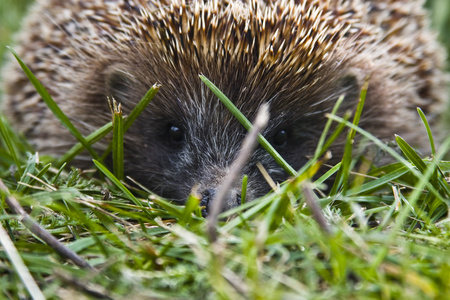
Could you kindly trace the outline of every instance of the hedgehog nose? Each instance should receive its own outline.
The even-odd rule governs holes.
[[[216,193],[216,189],[209,188],[211,189],[207,189],[201,194],[202,196],[200,202],[200,206],[205,208],[203,209],[202,210],[202,216],[206,218],[209,214]],[[231,193],[235,195],[229,195],[225,202],[224,200],[223,206],[220,211],[222,212],[228,209],[230,209],[237,206],[241,204],[241,194]]]
[[[200,205],[201,207],[205,207],[202,210],[202,216],[206,218],[207,217],[210,210],[210,205],[215,195],[215,189],[206,189],[202,194]]]

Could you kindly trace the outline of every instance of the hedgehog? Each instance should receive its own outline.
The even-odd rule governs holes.
[[[263,134],[292,168],[299,169],[313,153],[327,119],[325,115],[331,111],[340,95],[346,95],[339,111],[345,111],[356,108],[361,87],[369,75],[370,82],[360,126],[382,140],[389,142],[397,133],[420,149],[425,147],[424,132],[414,127],[419,121],[415,107],[421,107],[433,124],[443,107],[445,78],[441,68],[445,56],[429,27],[422,1],[402,0],[335,0],[229,1],[211,0],[197,1],[175,0],[91,0],[39,0],[32,9],[18,37],[17,52],[83,134],[88,134],[111,120],[108,97],[112,97],[120,103],[125,114],[129,113],[151,86],[160,82],[161,88],[154,99],[125,135],[125,173],[166,199],[182,202],[194,191],[207,207],[214,201],[214,194],[220,186],[237,154],[246,131],[217,98],[199,79],[199,74],[205,74],[251,121],[263,103],[270,105],[270,121]],[[46,154],[61,155],[76,142],[45,105],[17,64],[11,62],[4,69],[4,100],[1,108],[15,128],[24,134],[36,149]],[[257,148],[242,173],[248,176],[247,199],[252,200],[272,190],[257,167],[260,163],[275,182],[285,181],[289,175],[263,149]],[[238,181],[229,192],[225,206],[230,209],[240,203],[241,185]],[[342,153],[342,143],[338,143],[330,150],[337,159]],[[82,154],[75,163],[81,166],[91,160]],[[96,144],[97,149],[104,149],[107,141]]]

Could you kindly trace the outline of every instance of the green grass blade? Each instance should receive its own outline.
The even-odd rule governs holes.
[[[329,130],[329,125],[323,130],[327,133],[321,135],[322,142],[319,141],[318,146],[321,149],[318,151],[316,150],[314,157],[310,160],[298,170],[297,174],[301,176],[307,176],[309,180],[308,174],[312,166],[316,164],[320,156],[324,155],[333,142],[337,139],[346,127],[346,125],[340,122],[337,127],[331,134],[326,141],[324,141]],[[333,109],[331,114],[335,114],[340,104],[338,102]],[[351,117],[351,113],[344,113],[344,119],[347,120]],[[330,157],[326,156],[322,158],[325,162]],[[332,122],[332,120],[328,120],[327,124]],[[339,166],[341,165],[339,162]]]
[[[184,206],[184,209],[180,217],[179,216],[178,224],[182,226],[186,226],[186,225],[191,223],[191,221],[193,218],[193,214],[199,207],[200,200],[196,197],[192,195],[190,195],[187,200]]]
[[[177,218],[182,218],[183,214],[185,210],[184,208],[178,205],[175,205],[163,199],[160,198],[156,198],[152,200],[155,203],[166,210],[166,211],[174,217]]]
[[[449,199],[450,197],[450,188],[449,184],[446,179],[442,172],[439,168],[439,166],[437,166],[439,174],[438,179],[439,186],[441,191],[443,191],[445,196],[446,196],[446,199]]]
[[[123,138],[124,133],[123,114],[122,116],[121,104],[118,105],[114,102],[112,105],[114,106],[113,113],[113,139],[112,143],[113,147],[112,153],[113,159],[113,167],[114,175],[120,180],[124,180],[124,136]]]
[[[349,172],[352,159],[352,152],[356,130],[351,128],[348,134],[341,166],[336,177],[336,179],[330,193],[332,195],[336,195],[340,188],[346,189]],[[367,78],[362,87],[357,108],[355,114],[353,121],[353,125],[356,126],[358,125],[361,117],[365,102],[368,87],[369,83],[369,79]]]
[[[419,180],[411,194],[408,198],[410,205],[414,206],[422,193],[423,189],[426,187],[437,198],[443,203],[450,204],[448,197],[444,198],[437,192],[435,186],[431,183],[431,179],[437,174],[436,169],[438,165],[438,161],[448,150],[450,146],[450,136],[442,143],[442,149],[437,153],[436,157],[424,171],[424,173],[415,174]],[[399,212],[399,215],[395,223],[395,232],[400,229],[403,224],[408,216],[408,211],[405,209]]]
[[[396,134],[395,138],[398,145],[406,157],[417,167],[420,172],[424,174],[427,170],[427,166],[412,147],[402,138]],[[434,172],[430,179],[433,186],[436,186],[437,177],[438,173]]]
[[[87,143],[91,145],[97,142],[107,135],[107,134],[111,132],[113,128],[112,122],[109,122],[86,137],[86,139]],[[67,163],[71,161],[78,155],[82,152],[84,148],[82,144],[78,143],[75,145],[68,151],[62,156],[60,157],[56,163],[56,166],[60,167],[61,166],[65,163]]]
[[[328,119],[323,131],[320,137],[317,148],[316,149],[314,157],[317,159],[326,152],[328,148],[331,143],[326,142],[326,138],[333,122],[331,119]],[[337,112],[343,101],[345,97],[346,96],[342,95],[338,99],[332,110],[331,114],[336,115]],[[335,136],[333,140],[332,141],[340,134],[345,127],[345,125],[340,124],[342,128],[342,129],[339,133],[339,134],[333,136]]]
[[[360,186],[354,188],[346,192],[346,196],[350,196],[354,195],[368,192],[374,190],[379,189],[383,186],[392,181],[402,176],[408,172],[409,172],[409,168],[404,166],[391,173],[385,175],[377,179],[372,180]]]
[[[244,220],[248,220],[256,216],[266,209],[268,209],[276,197],[276,194],[268,194],[257,201],[247,202],[244,207],[248,205],[251,208],[246,209],[242,214],[242,218],[235,218],[224,224],[222,227],[218,228],[218,231],[227,232],[238,226],[243,223]],[[226,216],[226,211],[225,214]]]
[[[36,178],[43,179],[41,178],[45,175],[52,165],[51,163],[50,163],[46,165],[35,175]],[[26,176],[25,179],[27,184],[29,185],[33,185],[36,180],[36,179],[29,176]],[[24,185],[19,185],[17,190],[15,191],[18,192],[25,193],[26,191],[29,187],[28,187]],[[30,172],[28,171],[27,170],[24,174],[26,175]],[[35,166],[33,166],[33,173]],[[21,180],[21,182],[25,182],[23,181]]]
[[[36,154],[29,157],[24,171],[20,179],[20,182],[27,184],[31,183],[32,178],[28,175],[28,173],[33,174],[35,173],[36,167]],[[25,191],[28,187],[25,185],[19,184],[16,189],[15,192],[17,193],[21,193]]]
[[[315,187],[316,186],[319,185],[323,183],[340,169],[341,165],[341,162],[340,162],[334,166],[323,175],[314,182]]]
[[[328,149],[342,133],[346,127],[344,124],[339,124],[336,129],[329,137],[324,144],[321,152],[320,155],[323,155]],[[349,120],[351,116],[350,112],[349,114],[345,113],[343,117],[345,120]]]
[[[94,163],[100,171],[114,183],[130,200],[138,206],[143,207],[144,207],[142,203],[129,191],[129,189],[124,186],[117,177],[116,177],[102,164],[98,161],[97,160],[93,160]]]
[[[200,78],[207,86],[219,99],[236,118],[248,131],[251,129],[252,125],[251,123],[239,110],[217,87],[208,79],[203,75],[199,75]],[[260,144],[290,176],[296,176],[297,172],[284,160],[281,156],[270,144],[264,137],[260,134],[258,139]]]
[[[160,88],[160,85],[156,84],[150,88],[144,96],[139,102],[133,109],[129,115],[125,118],[124,125],[124,134],[127,132],[130,127],[139,116],[145,109],[153,99]],[[109,155],[112,150],[112,144],[110,144],[107,149],[103,154],[101,160],[103,160]]]
[[[68,163],[63,163],[56,174],[55,175],[51,181],[51,184],[54,184],[60,176],[62,172],[67,164]]]
[[[7,148],[9,153],[12,157],[17,167],[17,168],[20,178],[23,174],[22,168],[19,158],[18,160],[18,155],[14,147],[7,129],[5,121],[3,117],[0,117],[0,133]]]
[[[248,181],[248,175],[244,175],[242,180],[241,193],[241,205],[245,204],[246,202],[246,197]]]
[[[124,124],[124,132],[127,132],[128,129],[145,109],[148,105],[153,99],[159,90],[160,89],[160,85],[159,84],[155,84],[150,88],[144,96],[139,102],[133,109],[130,114],[126,117]]]
[[[76,128],[69,119],[62,111],[53,99],[45,88],[37,79],[31,71],[23,62],[12,48],[8,47],[19,63],[26,75],[30,81],[34,86],[36,90],[40,95],[42,99],[53,113],[60,121],[64,127],[66,127],[75,138],[86,148],[93,158],[98,159],[98,155],[90,146],[82,135]]]
[[[431,148],[431,152],[434,157],[436,154],[435,144],[434,139],[432,134],[431,129],[425,115],[421,109],[419,108],[417,108],[417,110],[422,121],[426,129]]]
[[[359,123],[361,117],[365,102],[367,94],[367,92],[369,84],[369,78],[366,78],[366,79],[362,87],[357,108],[354,119],[353,124],[357,126]],[[350,136],[351,134],[351,139],[355,139],[354,138],[356,134],[356,130],[352,129],[351,128]]]
[[[357,132],[371,141],[381,149],[390,155],[395,159],[405,166],[408,167],[410,172],[419,179],[423,178],[422,174],[418,170],[414,168],[414,166],[394,150],[386,145],[385,143],[378,139],[370,133],[347,121],[340,117],[331,114],[327,114],[327,117],[332,119],[338,122],[343,122],[347,126],[351,128],[356,130]],[[440,199],[445,202],[445,201],[432,184],[428,182],[426,186],[434,195]]]

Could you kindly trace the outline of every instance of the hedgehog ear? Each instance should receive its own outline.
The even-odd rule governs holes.
[[[133,89],[132,84],[133,82],[132,75],[126,72],[123,68],[117,67],[111,67],[106,71],[105,78],[105,91],[107,96],[112,97],[120,102],[127,101]]]
[[[355,74],[351,73],[347,73],[342,77],[340,78],[339,82],[342,88],[347,89],[355,88],[357,89],[359,87],[358,80],[357,76]]]
[[[340,90],[342,91],[341,94],[345,94],[345,98],[344,101],[347,102],[353,102],[358,100],[360,92],[361,86],[358,75],[354,72],[347,72],[342,75],[338,81],[338,85]]]

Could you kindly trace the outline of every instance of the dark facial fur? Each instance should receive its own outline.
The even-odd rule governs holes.
[[[130,169],[126,170],[132,177],[161,195],[182,202],[193,189],[201,195],[208,191],[217,189],[228,172],[230,165],[236,157],[246,131],[217,98],[199,79],[198,75],[203,66],[199,66],[183,76],[174,71],[171,75],[163,63],[157,61],[153,63],[141,62],[138,75],[132,75],[133,68],[128,66],[110,70],[106,76],[108,93],[124,105],[124,111],[130,111],[134,105],[145,93],[148,86],[158,78],[165,83],[154,100],[126,136],[126,156]],[[331,110],[333,104],[339,95],[348,92],[346,103],[356,104],[356,95],[349,90],[359,91],[355,77],[349,75],[343,80],[335,80],[328,82],[329,77],[323,76],[324,83],[319,85],[329,87],[298,92],[297,86],[292,86],[292,82],[282,83],[272,91],[271,87],[261,86],[247,90],[249,75],[243,72],[237,76],[226,69],[218,82],[222,91],[228,95],[249,119],[253,119],[258,108],[265,101],[271,105],[271,119],[264,135],[288,162],[296,169],[300,168],[313,153],[326,120],[323,115]],[[288,176],[264,149],[258,148],[242,173],[249,176],[248,195],[250,199],[266,194],[270,189],[255,164],[260,161],[274,181],[282,182]],[[284,105],[292,97],[303,103],[301,110],[288,110]],[[144,75],[142,70],[163,70],[156,74],[147,71]],[[237,184],[235,193],[237,197],[241,193]],[[214,81],[216,74],[205,74]],[[230,70],[238,67],[231,65]]]
[[[423,11],[415,1],[309,1],[193,1],[185,5],[180,1],[46,1],[39,2],[31,14],[20,40],[22,47],[18,49],[23,58],[81,130],[87,134],[110,120],[107,96],[112,96],[123,105],[126,115],[154,83],[161,83],[162,87],[153,101],[126,134],[126,173],[162,196],[183,202],[192,191],[198,193],[206,203],[214,198],[215,191],[221,184],[237,154],[246,131],[197,76],[203,74],[219,87],[251,121],[263,102],[269,102],[271,119],[263,134],[289,163],[296,169],[300,168],[313,153],[326,121],[325,114],[330,111],[341,94],[347,94],[341,111],[356,107],[359,91],[365,77],[371,75],[369,92],[361,125],[381,139],[390,140],[396,132],[420,146],[424,145],[423,134],[408,124],[418,124],[415,107],[419,105],[432,117],[442,103],[444,77],[438,67],[443,59],[439,48],[430,36]],[[4,72],[6,80],[6,100],[2,108],[9,112],[11,121],[24,132],[39,150],[55,154],[63,153],[73,142],[67,133],[50,114],[16,65],[12,65]],[[248,196],[250,200],[267,193],[270,189],[257,168],[257,162],[262,164],[274,181],[283,182],[288,176],[263,149],[258,148],[242,172],[249,176]],[[236,182],[227,201],[227,207],[233,207],[240,202],[240,182]],[[338,142],[332,150],[335,158],[339,159],[342,147]]]

